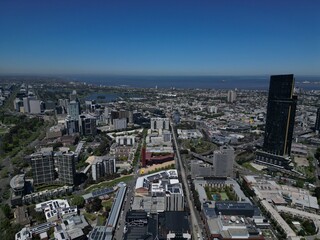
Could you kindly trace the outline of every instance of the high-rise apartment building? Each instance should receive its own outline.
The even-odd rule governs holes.
[[[34,184],[35,185],[42,184],[46,183],[47,184],[53,181],[54,179],[54,163],[53,156],[52,152],[45,152],[41,153],[35,153],[31,155],[31,165]]]
[[[294,95],[294,77],[291,73],[290,75],[277,75],[271,76],[270,81],[267,110],[267,115],[263,147],[262,151],[257,151],[257,160],[266,163],[278,166],[287,167],[290,161],[289,157],[291,152],[291,148],[293,133],[297,100],[297,96]]]
[[[55,166],[57,167],[58,171],[58,175],[59,181],[60,181],[65,184],[72,185],[74,185],[74,181],[76,172],[75,165],[76,163],[75,158],[75,154],[72,152],[67,153],[57,152],[54,156]]]
[[[75,120],[78,120],[79,119],[80,111],[80,105],[79,101],[75,100],[71,101],[70,102],[68,105],[67,112],[70,117]]]
[[[227,102],[232,103],[236,101],[236,92],[232,90],[229,90],[227,96]]]

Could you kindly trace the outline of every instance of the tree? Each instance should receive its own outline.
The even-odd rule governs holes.
[[[94,198],[90,203],[86,204],[86,211],[89,212],[95,212],[99,211],[102,207],[102,200],[98,198]]]
[[[90,147],[87,148],[87,153],[89,153],[89,154],[94,150]]]
[[[83,208],[85,203],[85,201],[83,197],[78,195],[76,195],[72,198],[71,203],[73,205],[75,205],[79,208]]]
[[[94,198],[92,202],[92,210],[95,211],[99,211],[102,207],[102,200],[98,198]]]
[[[303,188],[304,186],[304,181],[303,181],[299,179],[300,180],[297,180],[295,185],[297,186],[295,187]]]
[[[10,206],[7,204],[3,204],[5,205],[1,205],[1,209],[6,218],[10,219],[11,217],[12,219],[12,214]]]
[[[57,142],[53,144],[53,150],[56,151],[61,147],[63,146],[62,142]]]

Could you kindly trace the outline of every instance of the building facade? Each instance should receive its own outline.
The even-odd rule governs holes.
[[[116,142],[118,145],[125,146],[133,146],[135,143],[135,136],[117,136],[116,138]]]
[[[169,118],[151,118],[151,130],[161,130],[159,129],[164,130],[169,130]]]
[[[297,96],[294,95],[294,77],[291,73],[290,75],[277,75],[271,76],[270,81],[267,110],[267,114],[263,147],[262,149],[264,153],[257,152],[257,160],[266,163],[274,162],[273,160],[274,156],[281,156],[280,157],[281,166],[287,167],[290,161],[288,157],[291,153],[291,149],[297,101]],[[277,157],[276,166],[279,160]]]
[[[53,156],[52,152],[46,152],[42,153],[35,153],[31,155],[31,160],[30,158],[31,164],[32,172],[34,184],[37,185],[47,183],[54,181],[54,163]]]
[[[67,112],[71,119],[79,120],[77,119],[79,119],[80,111],[80,105],[79,101],[73,100],[74,101],[70,101],[70,103],[69,103],[67,108]]]
[[[60,181],[65,184],[70,185],[74,185],[74,181],[76,172],[75,166],[76,162],[75,159],[75,155],[73,152],[67,153],[57,152],[56,154],[55,152],[54,158],[56,166],[58,169],[58,176]]]
[[[320,108],[318,108],[317,111],[316,118],[315,127],[315,131],[318,131],[319,133],[320,127]]]
[[[95,157],[95,159],[93,163],[92,164],[92,177],[95,181],[102,177],[106,177],[105,176],[114,174],[116,171],[115,158],[111,157],[104,156],[100,157]]]
[[[166,206],[165,210],[168,211],[184,211],[184,196],[181,183],[177,183],[173,184],[170,184],[166,185],[166,199],[165,204],[166,202]]]
[[[96,135],[97,131],[96,126],[96,118],[92,116],[87,114],[88,115],[81,115],[80,117],[79,124],[79,128],[80,134],[87,136],[88,135]]]
[[[127,119],[125,118],[122,118],[118,119],[114,119],[113,122],[114,130],[126,129],[127,127]]]
[[[213,159],[214,177],[232,177],[233,173],[233,165],[235,157],[234,154],[234,149],[230,146],[221,146],[219,150],[215,151],[214,152]]]
[[[29,109],[30,107],[29,112],[32,114],[40,114],[41,112],[41,104],[40,100],[34,99],[30,99],[29,102]]]

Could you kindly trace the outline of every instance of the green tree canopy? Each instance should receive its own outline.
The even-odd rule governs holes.
[[[85,201],[83,197],[78,195],[76,195],[72,198],[71,203],[71,205],[75,205],[79,208],[80,208],[84,207]]]

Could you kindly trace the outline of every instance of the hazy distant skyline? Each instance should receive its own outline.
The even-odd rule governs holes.
[[[242,0],[234,1],[191,1],[187,0],[181,1],[170,0],[154,1],[125,0],[119,1],[84,1],[80,0],[58,1],[12,1],[0,1],[0,74],[100,74],[141,75],[251,75],[293,73],[299,75],[320,75],[320,1],[313,0],[307,1]]]

